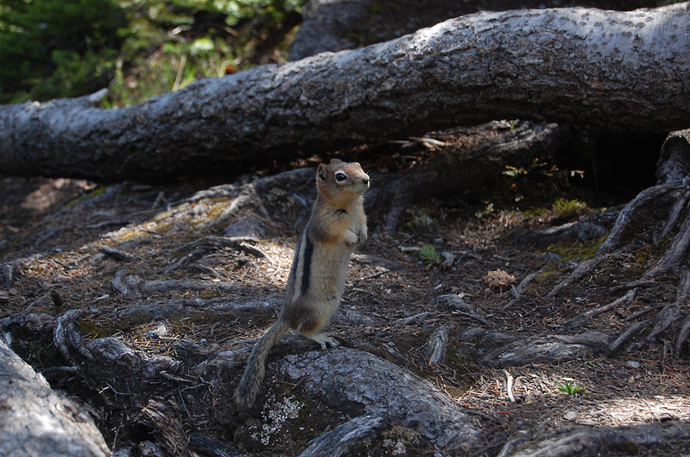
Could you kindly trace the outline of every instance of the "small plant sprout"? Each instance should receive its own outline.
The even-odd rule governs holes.
[[[564,383],[556,382],[559,387],[558,391],[570,395],[576,395],[584,392],[586,387],[581,386],[569,381],[564,381]]]
[[[441,256],[437,253],[435,248],[431,245],[425,245],[421,247],[419,254],[421,261],[426,264],[432,264],[439,265],[441,262]]]

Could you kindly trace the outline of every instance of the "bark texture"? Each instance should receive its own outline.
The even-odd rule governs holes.
[[[383,4],[376,0],[309,0],[303,10],[303,20],[299,30],[290,48],[290,60],[297,60],[327,51],[335,52],[390,40],[412,33],[423,27],[428,27],[448,19],[484,10],[489,11],[503,11],[511,8],[511,4],[502,0],[457,1],[451,0],[428,0],[421,2],[414,0],[399,0],[392,4]],[[565,7],[573,5],[611,10],[629,10],[646,7],[658,7],[658,2],[646,0],[627,0],[622,2],[614,0],[579,0],[575,2],[559,0],[521,0],[519,8]]]
[[[44,456],[101,457],[112,455],[100,433],[89,416],[70,400],[52,390],[44,378],[18,357],[0,337],[0,455],[8,457],[25,457]]]
[[[447,126],[516,118],[580,124],[595,124],[612,129],[666,131],[687,127],[690,123],[688,80],[690,66],[689,3],[683,3],[652,10],[617,12],[581,8],[485,12],[450,20],[402,38],[356,50],[322,54],[282,66],[269,65],[222,78],[202,80],[180,91],[156,97],[143,104],[121,110],[106,110],[89,107],[89,97],[0,107],[0,174],[82,177],[100,181],[129,179],[152,180],[201,171],[218,175],[236,174],[245,165],[292,154],[322,152],[358,144],[403,138]]]
[[[372,417],[380,417],[395,425],[414,429],[440,449],[461,447],[467,449],[476,448],[480,443],[479,434],[467,413],[431,383],[396,365],[366,352],[345,348],[341,348],[329,351],[312,351],[305,354],[287,356],[277,363],[278,372],[294,380],[301,380],[302,385],[310,394],[319,396],[332,407],[345,408],[349,402],[363,404],[369,417],[365,422],[372,422]]]
[[[673,445],[682,443],[690,438],[690,427],[687,423],[675,421],[645,424],[619,427],[583,428],[557,433],[547,439],[542,438],[521,446],[516,446],[512,443],[515,448],[511,450],[508,444],[499,455],[517,457],[577,456],[583,457],[601,455],[601,451],[621,451],[625,454],[638,453],[638,446],[663,444],[668,449],[673,449]]]

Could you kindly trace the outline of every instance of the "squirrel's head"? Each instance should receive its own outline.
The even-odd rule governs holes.
[[[370,182],[369,176],[364,172],[359,163],[353,162],[343,162],[337,159],[333,159],[330,164],[320,164],[317,171],[316,180],[319,193],[322,197],[334,203],[341,203],[345,204],[364,193],[369,188]]]

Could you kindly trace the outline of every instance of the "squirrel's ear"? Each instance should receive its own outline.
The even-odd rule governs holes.
[[[342,162],[340,159],[334,158],[332,159],[331,159],[330,163],[332,164],[334,163],[338,163]]]
[[[322,181],[326,181],[328,173],[327,172],[326,165],[322,164],[320,164],[317,171],[317,179],[321,180]]]

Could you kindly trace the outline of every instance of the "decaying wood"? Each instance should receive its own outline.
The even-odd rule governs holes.
[[[237,250],[241,250],[258,258],[263,258],[267,260],[271,263],[276,263],[260,249],[246,243],[246,242],[259,243],[258,239],[254,237],[226,237],[210,235],[198,240],[187,244],[177,249],[176,252],[185,252],[194,248],[203,247],[209,249],[220,249],[223,247],[231,247]]]
[[[581,262],[573,272],[550,291],[545,297],[547,300],[554,297],[563,290],[567,288],[569,285],[595,270],[598,265],[605,259],[605,254],[601,254],[597,253],[593,258]]]
[[[652,319],[648,319],[643,321],[637,322],[629,326],[626,331],[621,334],[616,340],[612,342],[608,349],[609,354],[615,354],[632,338],[646,327],[650,325],[653,321]]]
[[[486,325],[488,325],[486,318],[479,314],[477,312],[475,308],[464,300],[460,296],[453,294],[448,295],[443,295],[435,298],[431,303],[431,305],[436,305],[441,304],[450,307],[455,312],[468,316]]]
[[[638,350],[656,341],[658,337],[671,327],[673,324],[677,322],[680,316],[680,310],[678,306],[672,305],[666,307],[656,316],[655,325],[651,332],[643,339],[637,343],[636,343],[631,346],[631,350]]]
[[[571,240],[588,241],[600,238],[609,233],[617,218],[621,208],[617,207],[611,207],[601,211],[596,212],[577,221],[557,226],[530,229],[517,234],[516,238],[523,243],[533,244],[546,247],[550,245],[565,241]]]
[[[42,375],[38,374],[9,348],[4,340],[0,336],[0,455],[11,457],[33,457],[37,456],[54,457],[64,456],[83,457],[106,457],[112,455],[100,433],[88,413],[72,401],[52,390]]]
[[[99,248],[99,251],[109,257],[114,259],[118,261],[127,262],[131,262],[136,260],[136,258],[130,254],[120,250],[114,248],[109,246],[103,246]]]
[[[684,88],[690,65],[690,35],[680,32],[690,25],[686,2],[656,9],[621,12],[579,8],[483,12],[450,20],[389,42],[341,53],[326,53],[283,65],[268,65],[221,78],[208,78],[179,91],[159,96],[137,106],[115,110],[93,109],[89,97],[0,107],[0,174],[83,177],[98,181],[155,180],[194,172],[236,174],[247,165],[291,156],[297,152],[308,154],[339,150],[344,147],[421,135],[425,132],[454,125],[470,125],[497,119],[530,119],[551,122],[600,125],[612,129],[670,131],[688,126],[690,96]]]

